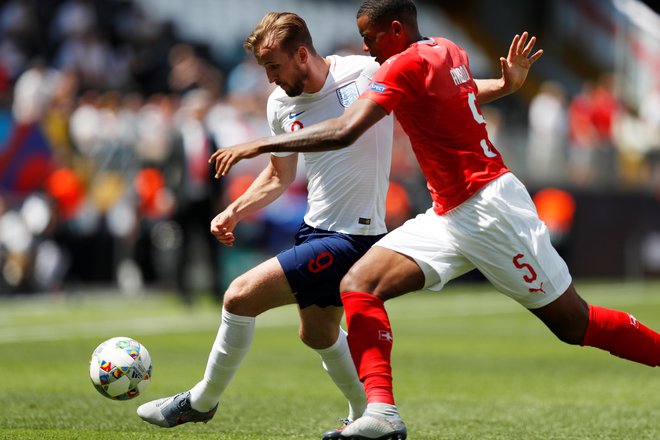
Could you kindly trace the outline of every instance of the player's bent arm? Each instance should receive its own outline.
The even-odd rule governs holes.
[[[226,246],[233,246],[235,239],[233,232],[238,222],[246,216],[266,206],[280,196],[295,178],[297,161],[297,154],[285,157],[272,157],[270,162],[245,192],[234,201],[224,210],[212,219],[209,232],[222,244]]]
[[[226,209],[239,221],[251,214],[267,206],[281,196],[295,179],[296,175],[298,154],[292,154],[287,156],[277,156],[271,155],[269,163],[243,194],[230,204]]]
[[[217,150],[209,159],[209,163],[215,163],[215,178],[219,178],[227,173],[231,167],[241,160],[270,152],[312,152],[333,150],[343,148],[352,144],[368,129],[388,114],[385,109],[370,99],[357,99],[340,117],[327,120],[293,132],[263,138],[250,142]]]

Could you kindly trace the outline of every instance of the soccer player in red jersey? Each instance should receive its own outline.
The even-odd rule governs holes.
[[[272,151],[314,151],[342,148],[383,117],[393,111],[408,135],[427,182],[433,202],[432,208],[393,231],[375,244],[351,269],[341,282],[342,299],[346,313],[350,350],[367,394],[368,406],[363,416],[347,426],[325,434],[323,439],[406,439],[407,433],[394,402],[390,359],[393,337],[383,301],[417,290],[440,290],[448,281],[476,268],[500,291],[514,299],[533,313],[562,341],[571,344],[602,348],[617,356],[651,366],[660,365],[660,335],[639,322],[630,314],[588,304],[577,293],[566,265],[551,245],[548,230],[540,219],[525,187],[507,168],[497,150],[490,142],[478,104],[494,99],[500,92],[492,83],[473,80],[466,52],[448,39],[423,37],[418,30],[415,5],[409,0],[366,0],[357,11],[357,24],[366,49],[381,64],[368,90],[341,116],[290,134],[262,139],[220,150],[212,156],[218,177],[224,174],[239,160]],[[513,40],[509,56],[525,57],[530,65],[541,56],[541,50],[531,54],[535,41],[525,34]],[[502,59],[503,73],[510,59]]]

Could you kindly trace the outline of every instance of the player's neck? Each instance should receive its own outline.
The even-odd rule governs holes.
[[[331,66],[331,62],[330,58],[324,58],[319,55],[315,56],[310,65],[310,71],[309,80],[304,88],[304,93],[315,93],[321,90],[325,83]]]
[[[427,39],[428,38],[423,36],[419,33],[415,33],[415,34],[410,35],[408,39],[408,46],[409,46],[417,42]]]

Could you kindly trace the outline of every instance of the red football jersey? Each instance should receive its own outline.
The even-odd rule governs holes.
[[[463,49],[447,39],[435,37],[414,43],[404,51],[388,59],[375,74],[369,88],[360,97],[371,99],[385,108],[389,114],[392,110],[410,139],[415,154],[427,181],[436,214],[442,214],[459,205],[492,180],[509,171],[498,152],[489,140],[484,119],[480,112],[476,99],[478,90],[470,72],[467,54]]]

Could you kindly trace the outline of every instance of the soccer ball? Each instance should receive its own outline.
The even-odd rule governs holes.
[[[152,378],[152,364],[150,356],[145,346],[130,337],[114,337],[100,344],[92,353],[89,363],[89,369],[90,377],[94,386],[103,396],[115,400],[128,400],[136,397],[145,390]]]

